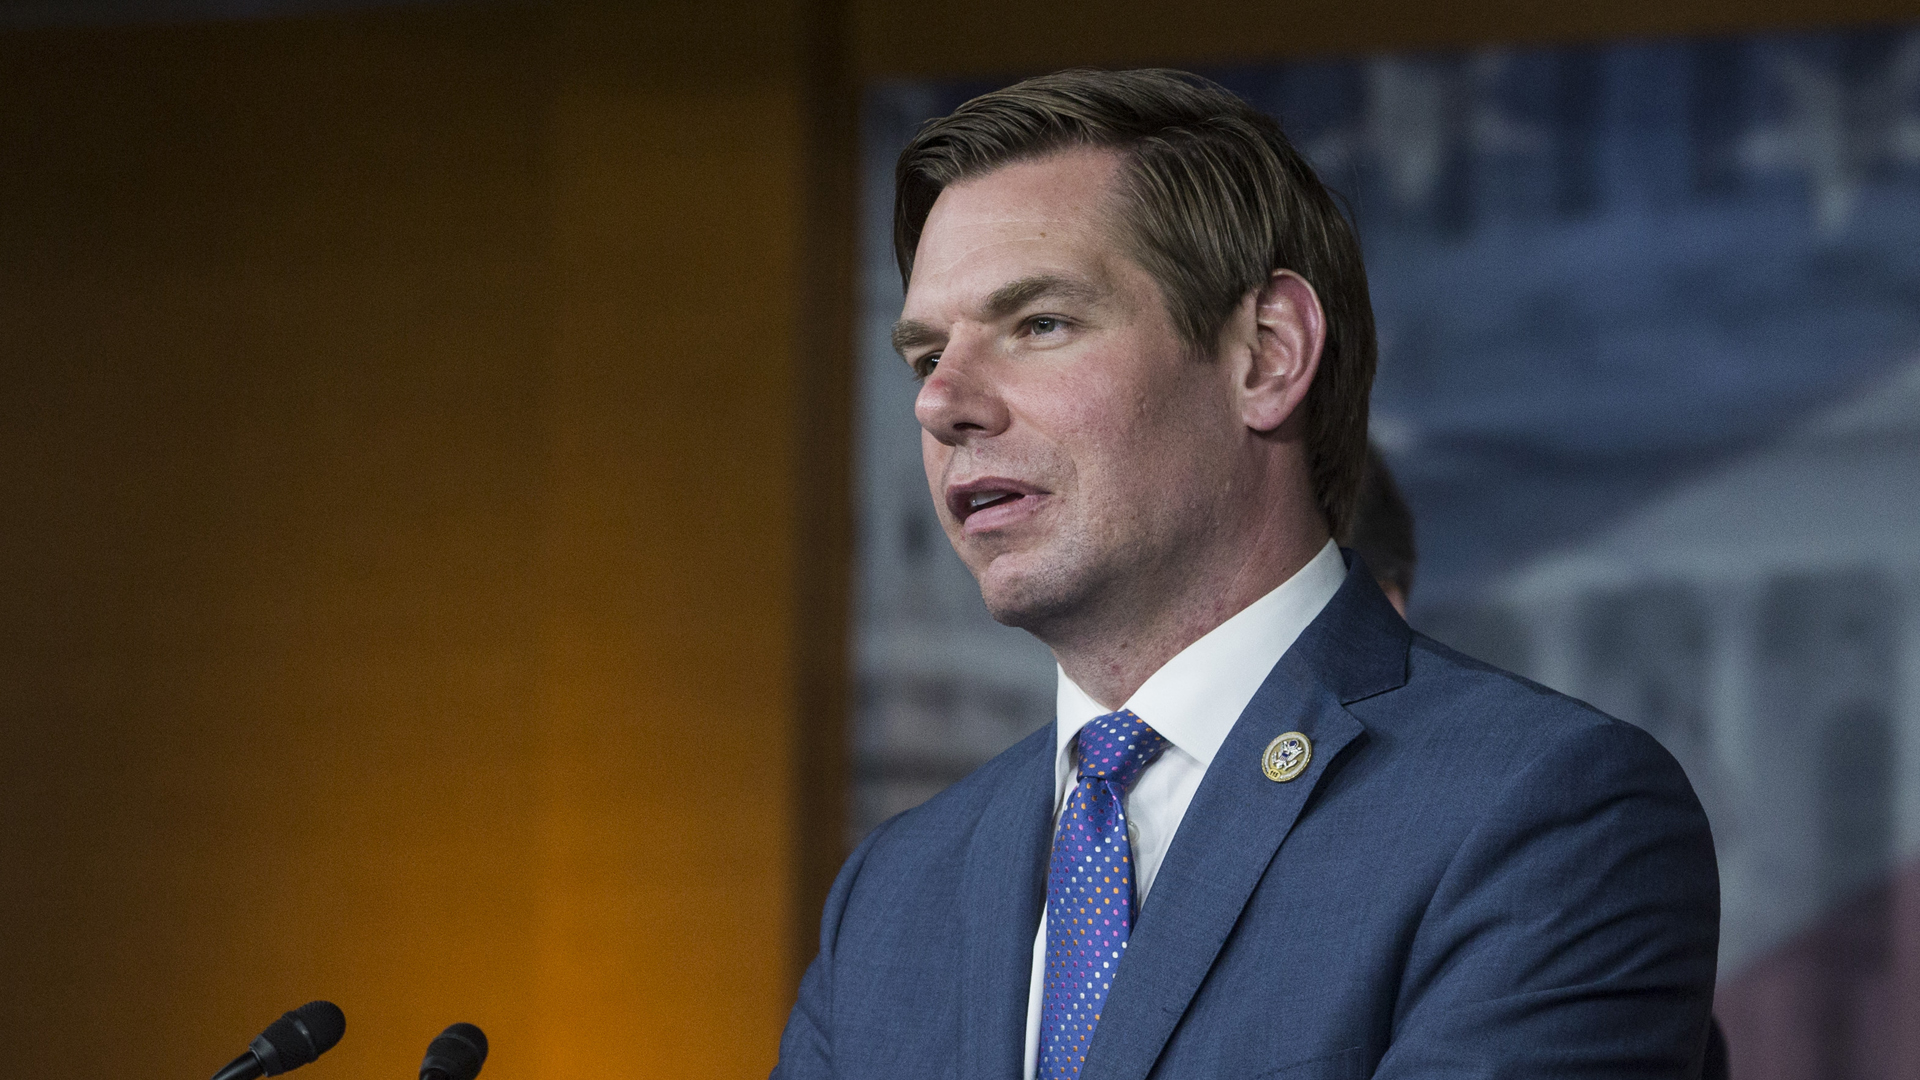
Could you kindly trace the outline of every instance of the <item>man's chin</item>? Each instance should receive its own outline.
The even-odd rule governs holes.
[[[1004,565],[1006,556],[991,563],[984,573],[976,575],[983,601],[990,615],[1001,624],[1026,630],[1044,638],[1044,628],[1078,607],[1078,595],[1067,576],[1056,569]]]

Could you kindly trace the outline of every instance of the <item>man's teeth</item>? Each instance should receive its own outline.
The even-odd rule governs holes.
[[[975,493],[969,496],[969,510],[976,510],[994,503],[1013,498],[1015,493],[1001,491]]]

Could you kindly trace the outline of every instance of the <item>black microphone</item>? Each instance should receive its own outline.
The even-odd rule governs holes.
[[[345,1019],[341,1010],[330,1001],[314,1001],[288,1012],[268,1026],[264,1032],[252,1042],[249,1049],[215,1074],[212,1080],[253,1080],[261,1076],[274,1076],[310,1063],[337,1044],[344,1033]]]
[[[420,1080],[473,1080],[480,1072],[488,1053],[488,1044],[484,1033],[476,1026],[466,1023],[456,1023],[449,1026],[431,1042],[420,1070]]]

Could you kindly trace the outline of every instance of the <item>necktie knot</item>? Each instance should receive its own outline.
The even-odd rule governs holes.
[[[1078,764],[1082,777],[1106,780],[1124,790],[1129,789],[1142,771],[1168,747],[1168,741],[1128,709],[1091,719],[1080,731],[1077,737]]]

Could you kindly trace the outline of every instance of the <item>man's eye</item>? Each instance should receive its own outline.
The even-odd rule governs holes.
[[[923,378],[929,376],[939,362],[940,354],[935,352],[914,360],[911,366],[916,377]]]
[[[1035,317],[1029,321],[1029,328],[1033,334],[1045,334],[1055,332],[1065,328],[1066,324],[1065,320],[1057,317],[1044,315]]]

